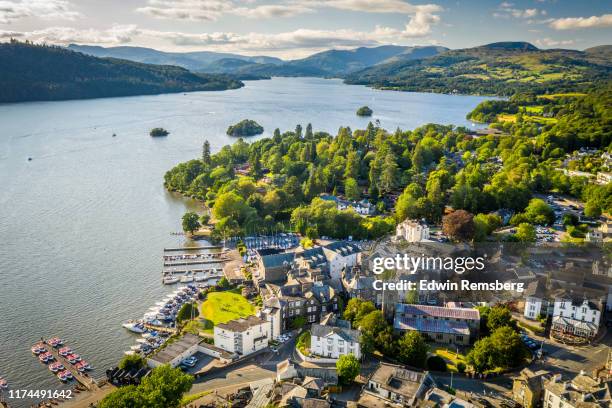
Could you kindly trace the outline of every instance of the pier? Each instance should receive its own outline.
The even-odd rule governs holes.
[[[70,371],[73,375],[74,379],[90,391],[95,391],[99,388],[95,380],[91,377],[86,374],[79,372],[67,359],[60,355],[57,349],[53,347],[48,346],[47,348],[50,353],[55,357],[56,361],[60,362],[64,365],[65,369]]]
[[[221,249],[224,247],[220,246],[211,245],[207,246],[189,247],[169,248],[164,248],[164,252],[168,252],[187,251],[209,250],[211,249]]]
[[[164,267],[178,266],[201,265],[215,264],[224,263],[229,261],[229,259],[225,258],[221,258],[217,259],[205,260],[181,261],[164,262]]]

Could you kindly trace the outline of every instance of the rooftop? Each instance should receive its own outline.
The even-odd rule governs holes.
[[[282,266],[283,264],[287,263],[289,264],[293,262],[295,255],[292,251],[288,253],[282,253],[262,256],[261,259],[264,266],[265,267],[269,268]]]
[[[420,332],[443,333],[469,336],[470,332],[467,323],[442,320],[427,320],[416,318],[410,318],[399,316],[397,316],[394,322],[394,328],[398,330],[415,330]]]
[[[433,386],[433,384],[427,372],[420,372],[407,369],[400,366],[383,363],[382,362],[369,380],[379,384],[383,388],[410,399],[414,398],[421,385],[429,380]]]
[[[361,252],[361,249],[355,244],[350,242],[344,241],[336,241],[338,242],[331,243],[325,246],[324,248],[342,255],[342,256],[346,256],[357,253]]]
[[[150,357],[149,358],[160,363],[165,364],[169,363],[189,349],[195,345],[199,344],[201,340],[198,336],[191,334],[185,334],[180,338],[176,341],[170,344],[161,350]]]
[[[244,332],[250,328],[267,322],[259,317],[254,316],[250,316],[246,318],[241,318],[229,321],[225,323],[221,323],[216,326],[221,329],[230,331],[235,332]]]
[[[398,303],[396,306],[396,315],[405,315],[428,316],[442,318],[464,319],[471,320],[480,320],[480,314],[477,309],[461,308],[452,308],[435,306],[412,304],[408,304]]]

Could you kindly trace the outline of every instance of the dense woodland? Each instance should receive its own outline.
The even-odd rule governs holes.
[[[595,47],[584,51],[566,50],[540,50],[528,43],[516,42],[496,43],[470,49],[451,50],[429,58],[380,64],[348,75],[345,82],[352,84],[362,84],[384,89],[448,93],[497,95],[510,95],[524,92],[533,93],[557,93],[591,89],[594,83],[608,78],[612,67],[611,46]]]
[[[195,74],[179,67],[166,65],[151,65],[110,58],[98,58],[71,51],[61,47],[38,45],[13,41],[5,44],[0,44],[0,102],[16,102],[40,100],[61,100],[166,93],[177,92],[232,89],[244,86],[241,82],[223,75]]]
[[[571,195],[587,202],[588,216],[612,211],[612,185],[604,186],[589,184],[585,178],[567,176],[557,169],[566,154],[585,146],[609,151],[612,139],[610,83],[596,93],[545,99],[556,120],[542,124],[521,120],[493,124],[506,132],[500,135],[475,136],[468,129],[431,124],[409,131],[399,130],[389,132],[370,123],[366,129],[340,128],[335,136],[322,132],[315,132],[310,125],[282,133],[276,128],[273,137],[261,139],[249,144],[241,139],[212,156],[205,143],[202,158],[180,164],[165,174],[165,184],[168,189],[204,200],[212,209],[218,236],[229,236],[288,227],[310,236],[373,238],[389,233],[396,223],[406,218],[423,218],[439,224],[447,206],[475,214],[486,234],[491,232],[491,223],[496,223],[488,214],[500,209],[510,209],[521,220],[542,220],[539,200],[533,201],[533,194],[555,192]],[[375,204],[380,216],[362,217],[351,210],[338,211],[334,202],[320,199],[322,193],[339,194],[351,200],[366,199]],[[480,104],[470,116],[488,115],[490,110],[517,112],[520,104],[534,99],[531,95],[517,95],[508,102]],[[243,174],[235,174],[236,169],[241,169]]]

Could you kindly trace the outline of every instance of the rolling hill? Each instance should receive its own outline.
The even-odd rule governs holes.
[[[70,44],[67,49],[98,57],[109,57],[125,59],[149,64],[168,65],[176,65],[187,69],[191,71],[204,72],[224,72],[214,67],[216,62],[227,59],[245,61],[245,62],[261,64],[280,64],[284,61],[278,58],[265,56],[245,56],[237,54],[206,51],[189,52],[181,53],[159,51],[151,48],[126,46],[106,47]]]
[[[264,76],[311,76],[340,77],[353,72],[382,63],[398,60],[403,61],[434,56],[448,49],[436,46],[414,47],[386,45],[377,47],[364,47],[348,50],[330,50],[317,53],[305,58],[274,65],[252,65],[244,67],[237,71],[238,75],[253,74]]]
[[[574,91],[590,87],[595,81],[610,79],[610,49],[606,46],[583,51],[558,49],[540,50],[531,44],[523,42],[500,42],[473,48],[447,51],[432,57],[414,60],[389,62],[380,64],[349,74],[345,79],[348,84],[362,84],[384,89],[449,93],[510,95],[518,91],[535,92],[555,92]]]
[[[112,58],[99,58],[72,51],[59,47],[37,45],[13,41],[9,43],[0,44],[0,102],[20,102],[24,101],[76,99],[210,90],[222,90],[236,88],[243,86],[241,82],[223,75],[203,74],[195,74],[183,68],[166,65],[152,65]]]

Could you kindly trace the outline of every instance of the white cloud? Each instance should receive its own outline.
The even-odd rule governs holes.
[[[253,18],[291,17],[300,14],[314,11],[302,5],[296,3],[286,4],[267,4],[252,6],[251,8],[252,1],[248,0],[239,1],[225,0],[147,0],[147,6],[139,8],[136,11],[158,18],[165,19],[183,20],[204,21],[214,21],[227,14]]]
[[[26,18],[35,17],[43,19],[58,19],[73,20],[81,15],[72,9],[71,3],[65,0],[0,0],[0,24],[9,24],[15,21]]]
[[[26,32],[6,31],[0,31],[0,38],[12,38],[25,39],[36,42],[63,45],[74,43],[114,45],[127,43],[131,42],[134,37],[140,34],[140,30],[135,25],[116,25],[106,30],[97,30],[93,29],[79,30],[69,27],[50,27],[45,29]]]
[[[538,39],[534,41],[537,46],[542,47],[552,47],[567,46],[574,45],[576,41],[572,40],[556,40],[549,38],[545,38],[541,39]]]
[[[410,18],[409,22],[406,24],[405,31],[400,34],[405,37],[422,37],[428,35],[431,31],[431,25],[436,24],[440,21],[440,17],[438,15],[432,14],[425,12],[417,11],[414,16]]]
[[[542,10],[535,8],[531,8],[523,9],[515,8],[513,3],[505,1],[499,4],[499,6],[493,14],[494,17],[503,18],[525,18],[527,19],[536,17],[540,15],[545,15],[548,13],[544,10]]]
[[[612,14],[606,14],[599,16],[583,17],[579,17],[563,18],[554,20],[549,24],[551,28],[558,30],[593,28],[612,27]]]
[[[442,11],[442,7],[436,4],[415,5],[401,0],[300,0],[299,3],[311,7],[319,6],[353,11],[358,11],[376,13],[397,13],[410,14],[419,12],[428,13],[432,13]]]

